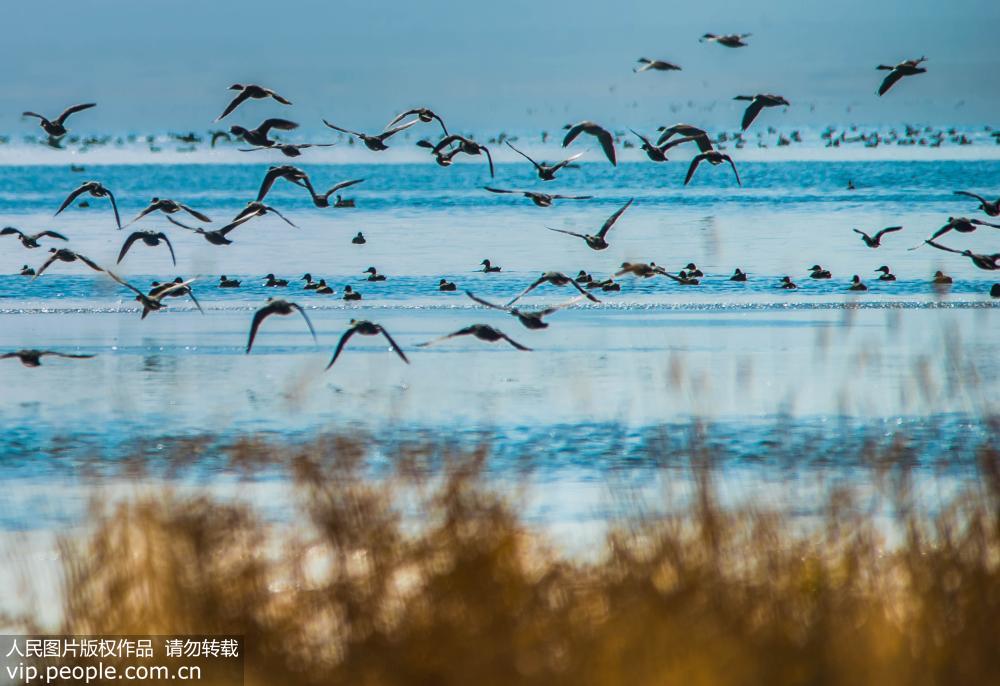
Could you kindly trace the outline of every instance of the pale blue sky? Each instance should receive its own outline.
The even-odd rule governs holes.
[[[295,101],[294,109],[252,102],[226,121],[247,124],[280,112],[312,128],[322,116],[352,128],[379,128],[401,108],[424,104],[436,108],[459,130],[554,129],[568,121],[589,117],[618,126],[645,126],[679,120],[736,127],[742,106],[730,99],[738,93],[773,92],[786,96],[794,107],[768,118],[776,126],[853,121],[864,123],[932,122],[1000,124],[1000,3],[993,0],[843,0],[828,3],[805,0],[667,2],[663,0],[580,1],[560,0],[505,0],[501,2],[306,0],[284,2],[197,0],[148,1],[92,0],[82,3],[51,0],[45,8],[25,2],[5,6],[5,47],[12,64],[1,80],[7,109],[0,117],[0,132],[37,132],[18,115],[25,108],[54,114],[70,103],[95,99],[101,106],[71,122],[78,131],[207,129],[226,103],[230,82],[259,82]],[[882,75],[874,66],[926,54],[930,73],[902,81],[883,99],[874,95]],[[749,48],[733,49],[697,42],[703,32],[753,32]],[[683,72],[632,74],[632,66],[640,55],[678,62]]]

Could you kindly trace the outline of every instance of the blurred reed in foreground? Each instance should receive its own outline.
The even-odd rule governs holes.
[[[201,496],[148,494],[95,511],[92,532],[84,541],[64,541],[64,632],[79,634],[244,633],[247,641],[246,684],[726,684],[1000,684],[1000,452],[985,444],[978,453],[978,484],[943,508],[915,505],[903,486],[880,491],[900,538],[887,544],[885,527],[871,509],[855,507],[850,490],[832,491],[818,525],[758,508],[729,511],[717,504],[709,456],[697,457],[695,502],[682,513],[617,523],[600,553],[583,560],[565,554],[519,516],[517,503],[491,491],[481,473],[485,454],[464,455],[431,468],[421,450],[400,450],[395,476],[373,482],[360,475],[365,445],[341,438],[288,449],[250,440],[231,447],[230,457],[252,468],[279,462],[294,475],[302,517],[294,523],[266,521],[254,508]]]

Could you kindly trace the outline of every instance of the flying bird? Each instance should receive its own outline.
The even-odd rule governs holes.
[[[555,286],[560,287],[569,285],[573,287],[589,300],[593,302],[600,302],[597,298],[587,292],[572,278],[560,272],[551,271],[544,273],[522,292],[506,303],[508,307],[542,284],[549,283]]]
[[[222,114],[217,117],[215,121],[219,121],[227,116],[231,113],[240,105],[244,102],[250,99],[265,99],[270,97],[282,104],[291,105],[291,101],[279,95],[274,91],[255,84],[247,84],[245,85],[236,83],[229,87],[229,90],[236,90],[240,93],[231,101]]]
[[[137,241],[141,241],[146,245],[150,247],[155,247],[159,245],[161,241],[166,244],[170,252],[173,263],[176,267],[176,258],[171,244],[165,233],[161,232],[147,231],[135,231],[128,236],[123,245],[119,254],[117,261],[119,265],[133,244]]]
[[[606,235],[626,210],[630,207],[635,198],[632,198],[610,216],[604,223],[596,235],[584,234],[577,233],[566,230],[547,227],[549,230],[562,233],[583,239],[590,248],[594,250],[605,250],[609,245],[606,239]]]
[[[259,190],[255,201],[261,202],[278,179],[284,179],[290,182],[307,189],[312,195],[316,195],[307,173],[297,167],[290,165],[282,165],[280,166],[271,166],[266,173]]]
[[[494,178],[494,165],[490,151],[486,146],[466,137],[456,134],[450,134],[441,139],[431,150],[436,155],[442,154],[442,150],[452,145],[456,145],[456,152],[451,153],[456,154],[458,152],[472,156],[477,156],[484,153],[487,158],[491,177]]]
[[[26,349],[0,354],[0,359],[9,359],[18,358],[25,367],[37,367],[41,366],[41,358],[44,356],[53,356],[72,359],[89,359],[96,356],[92,354],[71,354],[48,350]]]
[[[582,133],[594,136],[600,144],[606,156],[613,166],[617,166],[617,161],[613,135],[607,130],[595,123],[590,121],[583,121],[574,125],[567,125],[563,128],[568,130],[562,142],[562,147],[567,147]]]
[[[167,305],[162,301],[176,292],[180,292],[190,297],[198,309],[205,314],[189,286],[196,280],[193,279],[157,286],[147,294],[140,289],[126,281],[111,271],[105,271],[113,280],[137,294],[134,299],[143,306],[141,319],[145,319],[149,313],[163,309]]]
[[[96,103],[87,103],[72,106],[68,108],[54,120],[50,120],[40,114],[29,111],[22,112],[22,116],[38,118],[40,127],[50,136],[54,138],[58,138],[64,136],[68,131],[64,124],[68,117],[73,114],[96,106]]]
[[[684,186],[688,184],[693,176],[700,162],[706,161],[715,166],[727,162],[731,165],[738,184],[742,186],[738,172],[733,161],[729,155],[713,150],[700,153],[693,158],[688,170],[684,183]]]
[[[706,33],[701,37],[700,42],[715,42],[721,45],[732,48],[744,47],[750,45],[742,39],[744,39],[752,35],[751,33],[737,34],[718,35],[710,33]]]
[[[650,70],[664,71],[681,70],[681,67],[669,62],[641,57],[636,61],[643,66],[632,69],[636,74]]]
[[[480,340],[491,342],[505,341],[517,349],[523,351],[530,351],[531,349],[518,343],[494,327],[482,324],[475,324],[438,338],[424,343],[417,344],[417,347],[427,347],[442,341],[461,336],[471,335]]]
[[[1000,198],[992,202],[987,200],[981,196],[967,191],[954,191],[954,194],[973,198],[979,201],[980,205],[979,209],[981,209],[987,216],[994,217],[1000,216]]]
[[[122,229],[118,210],[114,196],[109,190],[100,183],[96,181],[87,181],[72,192],[70,194],[55,213],[54,216],[57,216],[64,210],[82,194],[87,193],[91,196],[97,198],[107,197],[109,200],[113,209],[118,229]]]
[[[927,69],[919,66],[922,62],[926,61],[925,56],[915,60],[906,60],[894,66],[880,65],[875,69],[889,71],[878,90],[878,95],[881,96],[890,90],[895,83],[905,76],[910,76],[925,73]]]
[[[695,126],[683,123],[679,123],[668,127],[658,127],[657,131],[661,133],[655,145],[661,146],[675,135],[680,135],[686,138],[685,143],[689,140],[694,141],[701,152],[707,152],[714,149],[708,134],[705,130]]]
[[[386,129],[393,127],[407,117],[415,115],[422,123],[430,123],[435,120],[440,124],[445,136],[450,135],[441,117],[431,110],[427,108],[414,108],[399,114],[391,121],[387,124]]]
[[[549,165],[537,162],[508,141],[505,141],[506,145],[529,161],[535,168],[540,179],[546,181],[555,179],[555,174],[560,170],[573,162],[585,153],[577,153],[562,161],[554,165]]]
[[[347,343],[353,335],[358,334],[368,336],[382,335],[386,339],[390,346],[390,350],[396,353],[405,363],[409,364],[409,360],[387,331],[380,325],[369,321],[350,319],[350,326],[340,339],[332,357],[326,368],[327,371],[336,361]]]
[[[880,247],[882,238],[885,234],[895,232],[902,230],[903,226],[893,226],[881,230],[871,236],[864,232],[855,228],[851,230],[860,235],[864,243],[870,248],[876,248]]]
[[[271,129],[274,129],[286,131],[298,128],[299,124],[286,119],[276,118],[270,118],[263,121],[257,128],[248,130],[244,127],[236,125],[229,128],[232,134],[241,138],[247,143],[253,146],[266,147],[272,147],[276,145],[276,141],[271,140],[268,136]]]
[[[782,96],[770,94],[758,94],[751,96],[741,95],[735,96],[735,100],[751,101],[744,113],[741,124],[741,128],[745,131],[765,107],[790,106],[790,103]]]
[[[40,267],[32,278],[32,280],[39,278],[54,262],[59,261],[69,263],[79,260],[92,269],[101,272],[105,270],[88,258],[69,249],[64,249],[49,248],[51,255],[41,267]]]
[[[0,230],[0,236],[5,235],[16,235],[25,248],[32,249],[41,247],[37,240],[44,237],[50,237],[65,241],[69,241],[65,236],[54,231],[48,230],[33,234],[26,234],[17,228],[8,226]]]
[[[483,188],[491,193],[502,194],[521,194],[531,200],[536,206],[545,208],[551,206],[555,200],[565,199],[566,200],[581,200],[592,199],[594,196],[574,196],[555,194],[547,194],[533,191],[500,189],[492,187],[486,186]]]
[[[382,151],[387,150],[389,146],[384,142],[392,136],[414,125],[420,120],[418,118],[382,132],[374,136],[346,129],[333,124],[324,119],[323,122],[326,126],[337,131],[357,137],[369,150],[376,151]]]
[[[362,182],[366,179],[355,179],[337,183],[324,193],[319,193],[313,192],[312,195],[313,202],[316,207],[323,208],[330,207],[330,196],[338,191]]]
[[[171,215],[183,211],[204,222],[212,222],[211,219],[202,213],[182,203],[168,199],[161,199],[157,197],[153,197],[149,205],[125,226],[129,226],[149,214],[156,211],[160,211],[167,215]]]
[[[649,138],[639,133],[633,129],[629,129],[634,135],[640,139],[642,149],[650,160],[654,162],[663,162],[668,161],[667,151],[675,146],[694,141],[699,141],[700,137],[692,136],[682,137],[671,141],[667,141],[661,144],[654,145]],[[710,143],[707,149],[712,150]]]
[[[268,317],[272,315],[288,315],[292,314],[296,311],[300,313],[305,320],[315,342],[316,334],[311,322],[303,309],[296,303],[280,299],[269,298],[266,305],[257,310],[252,321],[248,342],[246,349],[246,354],[249,354],[261,323]]]
[[[475,296],[471,291],[465,291],[466,295],[474,301],[486,307],[506,312],[518,319],[520,323],[528,329],[535,330],[547,328],[549,324],[542,319],[559,310],[577,303],[585,298],[582,296],[578,296],[564,303],[535,311],[524,311],[508,306],[494,304]]]

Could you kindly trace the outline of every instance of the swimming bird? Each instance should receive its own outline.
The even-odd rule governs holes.
[[[672,63],[660,60],[641,57],[636,61],[643,66],[632,69],[636,74],[650,70],[664,71],[681,70],[681,67]]]
[[[680,123],[665,127],[661,126],[656,129],[660,134],[655,146],[661,146],[675,135],[679,135],[685,138],[685,142],[691,141],[695,142],[701,152],[707,152],[713,149],[713,145],[706,131],[698,127],[689,124]]]
[[[414,108],[403,112],[398,115],[391,121],[387,124],[386,129],[394,126],[409,116],[415,115],[420,122],[429,123],[436,120],[440,124],[445,136],[450,135],[441,117],[431,110],[427,108]]]
[[[264,287],[288,287],[288,281],[284,279],[277,279],[273,273],[269,273],[265,275],[265,280]]]
[[[250,99],[265,99],[270,97],[282,104],[291,105],[290,101],[271,90],[255,84],[245,84],[236,84],[230,85],[229,90],[236,90],[240,92],[229,104],[222,113],[214,121],[220,121],[231,113],[242,103]]]
[[[41,267],[37,271],[32,280],[39,278],[54,262],[59,261],[69,263],[79,260],[92,269],[100,272],[105,270],[88,258],[81,254],[68,249],[63,249],[49,248],[51,255]]]
[[[493,273],[502,271],[500,266],[493,265],[489,259],[485,259],[480,263],[483,267],[482,271],[486,273]]]
[[[44,237],[50,237],[65,241],[69,241],[65,236],[54,231],[47,230],[32,234],[26,234],[17,228],[8,226],[0,230],[0,236],[5,235],[16,235],[25,248],[32,249],[41,247],[37,240]]]
[[[65,135],[68,131],[64,124],[68,117],[73,114],[96,106],[96,103],[86,103],[72,106],[68,108],[63,112],[54,120],[50,120],[40,114],[30,111],[23,112],[21,116],[38,118],[40,127],[50,136],[54,138],[59,138]]]
[[[390,350],[396,353],[405,363],[409,364],[409,360],[387,331],[381,325],[365,320],[359,320],[351,319],[349,328],[342,336],[329,363],[326,368],[327,371],[336,361],[347,343],[353,335],[358,334],[368,336],[382,335],[390,345]]]
[[[176,291],[182,291],[191,298],[198,309],[205,314],[189,286],[195,279],[168,284],[147,293],[136,287],[109,270],[104,271],[115,281],[136,293],[135,300],[143,305],[141,319],[145,319],[150,312],[162,310],[166,306],[163,302],[164,298],[168,297]]]
[[[454,282],[450,282],[442,278],[439,282],[438,287],[439,291],[456,291],[457,287]]]
[[[348,301],[356,301],[362,299],[362,294],[359,292],[354,290],[350,285],[345,285],[343,295],[343,300]]]
[[[530,351],[531,349],[518,343],[499,330],[491,326],[482,324],[475,324],[449,334],[427,342],[417,344],[417,347],[427,347],[448,339],[461,336],[471,335],[480,340],[491,342],[505,341],[517,349],[523,351]]]
[[[281,315],[283,316],[292,314],[296,311],[301,314],[307,325],[314,341],[318,340],[312,324],[302,307],[295,303],[281,299],[269,298],[266,304],[255,312],[252,321],[246,350],[246,354],[249,354],[260,326],[265,319],[272,315]]]
[[[830,271],[824,269],[819,265],[813,265],[810,269],[809,277],[813,279],[831,279],[832,275]]]
[[[37,367],[41,366],[41,358],[44,356],[53,356],[71,359],[88,359],[96,356],[92,354],[70,354],[47,350],[23,349],[21,350],[0,354],[0,359],[10,359],[17,358],[26,367]]]
[[[744,113],[741,124],[741,128],[745,131],[758,115],[765,107],[790,106],[790,103],[782,96],[770,94],[757,94],[752,96],[739,95],[734,98],[736,100],[751,101]]]
[[[1000,283],[996,283],[992,285],[992,286],[989,292],[991,297],[996,298],[1000,298]]]
[[[931,240],[924,241],[935,248],[969,257],[977,268],[989,271],[994,271],[1000,269],[1000,253],[992,254],[978,254],[974,253],[970,250],[959,250],[950,248],[937,243]]]
[[[874,271],[877,272],[881,272],[881,274],[878,278],[878,280],[883,281],[896,281],[897,279],[895,275],[891,273],[890,267],[883,265]]]
[[[578,283],[583,284],[589,283],[593,281],[593,277],[584,270],[580,270],[574,280]]]
[[[903,226],[895,226],[882,229],[873,235],[870,235],[853,227],[852,231],[860,235],[864,243],[870,248],[876,248],[880,247],[882,238],[885,234],[895,232],[902,230]]]
[[[600,283],[601,290],[606,292],[613,291],[621,291],[621,285],[613,281],[613,279],[607,279]]]
[[[307,273],[301,278],[306,282],[303,288],[306,290],[314,290],[318,287],[318,283],[313,281],[311,273]]]
[[[171,255],[173,264],[176,266],[176,259],[172,245],[164,232],[142,231],[135,231],[128,236],[123,245],[119,254],[117,261],[119,265],[133,244],[137,241],[141,241],[146,245],[152,247],[157,247],[162,240],[167,246]]]
[[[747,282],[748,275],[739,268],[737,267],[734,272],[734,273],[729,279],[730,281],[741,282]]]
[[[450,146],[455,145],[458,152],[472,156],[477,156],[484,153],[487,158],[491,178],[495,177],[494,170],[494,165],[490,151],[487,147],[473,140],[457,134],[450,134],[441,139],[431,150],[436,155],[441,154],[441,151]]]
[[[237,288],[241,286],[241,281],[234,279],[230,279],[225,275],[220,276],[219,288]]]
[[[492,193],[503,194],[520,194],[530,199],[536,206],[545,208],[551,206],[555,200],[581,200],[592,199],[594,196],[574,196],[555,194],[548,194],[534,191],[516,190],[508,190],[485,186],[484,189]]]
[[[684,268],[684,272],[690,277],[703,277],[704,275],[703,271],[698,268],[693,262],[689,262]]]
[[[613,275],[616,277],[627,274],[643,278],[649,278],[658,275],[662,275],[666,272],[654,263],[647,264],[645,263],[638,263],[622,262],[619,270]]]
[[[322,294],[324,295],[333,294],[334,292],[333,288],[328,285],[322,277],[319,282],[316,284],[316,288],[314,289],[317,294]]]
[[[894,66],[880,65],[875,69],[889,71],[878,90],[878,95],[882,96],[898,81],[905,76],[910,76],[927,72],[926,68],[918,66],[926,60],[925,56],[915,60],[906,60]]]
[[[682,270],[676,275],[663,271],[661,274],[673,280],[681,285],[690,285],[694,286],[699,285],[700,281],[698,279],[691,276]]]
[[[595,137],[600,144],[606,156],[613,166],[617,165],[616,151],[614,143],[614,137],[610,132],[594,122],[585,120],[574,125],[566,125],[567,132],[562,142],[562,147],[566,147],[572,143],[582,132]]]
[[[549,325],[543,318],[561,309],[574,304],[582,300],[585,296],[579,296],[567,302],[540,310],[526,312],[512,307],[494,304],[476,296],[466,289],[465,294],[474,301],[489,308],[503,311],[517,318],[522,325],[529,329],[536,330],[547,328]]]
[[[351,242],[352,244],[361,245],[366,244],[366,239],[361,231],[359,231],[356,236],[352,238]]]
[[[583,152],[575,154],[564,160],[554,165],[548,165],[545,163],[539,163],[522,151],[517,148],[507,140],[505,144],[517,153],[529,161],[535,168],[539,178],[544,181],[554,180],[557,172],[573,162],[584,154]]]
[[[742,185],[738,172],[733,161],[729,155],[713,150],[700,153],[693,158],[688,170],[684,183],[684,186],[688,184],[693,176],[700,162],[706,161],[715,166],[727,162],[731,165],[738,184]]]
[[[732,48],[744,47],[750,45],[742,39],[744,39],[752,35],[751,33],[737,34],[718,35],[710,33],[706,33],[701,37],[700,42],[715,42],[721,45]]]
[[[852,278],[852,284],[849,288],[850,291],[868,291],[867,287],[862,281],[859,275],[854,275]]]
[[[935,285],[951,285],[953,281],[952,277],[945,275],[942,271],[938,270],[935,273],[931,282]]]
[[[274,146],[278,143],[270,139],[268,135],[271,129],[286,131],[297,129],[299,124],[289,120],[278,118],[268,118],[261,123],[256,129],[246,129],[245,127],[236,125],[230,127],[230,132],[234,135],[242,139],[250,145],[265,148],[269,148]]]
[[[620,208],[613,213],[604,223],[596,235],[584,234],[577,233],[566,230],[547,227],[549,230],[562,233],[583,239],[590,248],[594,250],[603,250],[610,246],[606,240],[606,236],[610,230],[625,211],[630,207],[634,200],[633,197]]]
[[[420,119],[415,119],[373,136],[367,134],[346,129],[332,124],[323,118],[323,123],[328,127],[337,131],[357,137],[369,150],[376,151],[382,151],[387,150],[389,146],[384,142],[392,136],[412,126],[417,123]]]
[[[379,274],[374,266],[371,266],[362,272],[370,275],[367,278],[368,281],[386,281],[386,276],[382,274]]]
[[[115,217],[117,226],[120,230],[122,227],[114,195],[105,187],[100,183],[96,181],[87,181],[70,193],[70,194],[55,213],[54,216],[57,216],[64,210],[79,196],[84,193],[88,193],[91,196],[97,198],[107,197],[111,204]]]
[[[282,165],[280,166],[271,166],[265,175],[257,195],[256,200],[258,202],[262,201],[273,185],[278,179],[284,179],[299,186],[306,188],[314,198],[316,194],[307,173],[300,169],[292,165]]]
[[[796,289],[797,285],[793,283],[789,276],[785,276],[781,278],[779,284],[779,288],[786,289]]]
[[[506,303],[508,307],[542,284],[548,283],[558,287],[570,285],[592,302],[600,302],[597,298],[587,292],[573,279],[561,272],[551,271],[544,273],[522,292]]]
[[[316,207],[323,208],[330,207],[330,196],[340,190],[363,182],[366,179],[353,179],[339,182],[330,188],[329,190],[322,194],[313,192],[312,197],[313,202]],[[338,194],[338,201],[340,197]]]
[[[210,218],[202,213],[188,206],[173,200],[153,197],[149,205],[125,226],[133,224],[142,218],[153,212],[158,211],[168,215],[176,214],[183,211],[200,220],[206,222],[213,222]]]
[[[980,209],[990,217],[995,217],[1000,216],[1000,198],[991,202],[976,194],[965,191],[954,191],[954,194],[974,198],[980,202]]]
[[[35,276],[35,270],[27,265],[23,265],[18,275],[25,276]]]

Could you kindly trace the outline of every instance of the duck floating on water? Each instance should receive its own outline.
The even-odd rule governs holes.
[[[241,281],[237,279],[230,279],[225,275],[221,275],[219,283],[219,288],[239,288],[241,284]]]
[[[877,272],[881,272],[881,274],[878,278],[878,280],[883,281],[896,281],[897,279],[895,275],[891,273],[890,267],[883,265],[874,271]]]
[[[277,279],[273,273],[270,273],[265,276],[265,280],[264,287],[288,287],[288,281],[284,279]]]

